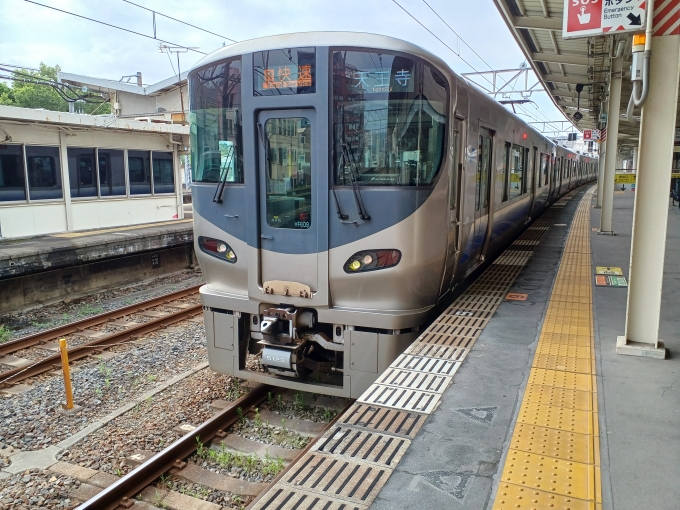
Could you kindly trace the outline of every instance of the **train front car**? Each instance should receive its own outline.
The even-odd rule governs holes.
[[[418,329],[452,279],[455,241],[449,233],[455,223],[454,197],[449,196],[448,132],[454,75],[442,61],[417,47],[389,37],[350,33],[304,33],[258,39],[223,48],[203,59],[190,73],[193,193],[196,252],[207,282],[201,289],[210,365],[214,371],[284,387],[357,398],[418,335]]]

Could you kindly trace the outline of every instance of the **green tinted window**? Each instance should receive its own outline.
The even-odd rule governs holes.
[[[267,140],[266,147],[265,173],[266,191],[266,215],[268,225],[275,228],[304,229],[310,228],[312,219],[311,190],[311,124],[307,118],[278,118],[266,120],[264,128]]]

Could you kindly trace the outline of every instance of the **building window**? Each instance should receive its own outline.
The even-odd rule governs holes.
[[[128,167],[130,187],[130,194],[134,195],[151,194],[150,165],[150,153],[147,151],[128,151]]]
[[[167,193],[174,193],[175,190],[174,185],[173,158],[173,152],[161,152],[155,151],[152,153],[153,171],[153,188],[154,194]]]
[[[115,196],[126,195],[124,152],[123,150],[107,149],[98,149],[98,169],[100,196]]]
[[[31,200],[56,199],[62,199],[63,195],[61,179],[59,151],[59,147],[30,146],[26,146],[26,156],[29,190],[29,196]]]
[[[84,197],[96,197],[97,195],[95,148],[83,148],[69,147],[67,150],[71,197],[75,198]]]
[[[21,145],[0,145],[0,202],[5,201],[17,201],[26,200],[23,152]]]

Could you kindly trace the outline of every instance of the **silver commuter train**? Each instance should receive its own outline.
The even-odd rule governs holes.
[[[418,335],[430,314],[485,263],[493,259],[559,196],[596,176],[596,161],[560,148],[452,71],[441,59],[415,45],[390,37],[362,33],[314,32],[260,38],[224,47],[203,58],[189,73],[195,249],[207,283],[201,289],[210,366],[218,372],[284,387],[346,397],[358,397]]]

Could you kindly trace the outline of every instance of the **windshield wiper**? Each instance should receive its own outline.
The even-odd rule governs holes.
[[[362,220],[367,221],[371,219],[365,207],[360,191],[355,170],[357,166],[353,150],[349,144],[345,142],[342,145],[342,153],[344,162],[348,164],[350,180],[358,210],[359,215]]]
[[[225,164],[223,168],[224,172],[221,171],[220,176],[220,180],[218,183],[213,199],[213,203],[222,203],[222,198],[232,160],[234,155],[234,147],[231,145],[227,160]]]

